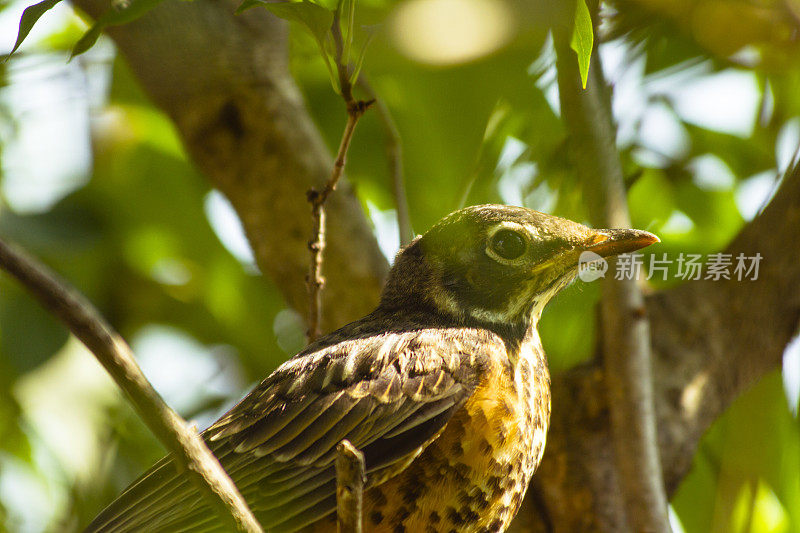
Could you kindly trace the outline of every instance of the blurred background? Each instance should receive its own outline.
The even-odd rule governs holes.
[[[171,124],[144,96],[111,42],[104,36],[86,53],[67,62],[71,48],[89,26],[63,2],[43,16],[18,52],[0,67],[0,235],[21,244],[85,293],[132,345],[146,374],[170,405],[203,429],[305,342],[303,319],[285,306],[274,282],[261,276],[231,205],[192,167]],[[663,243],[647,253],[711,253],[721,250],[767,201],[800,144],[800,5],[796,0],[632,1],[606,3],[597,40],[607,79],[614,87],[613,105],[627,181],[633,226],[659,234]],[[374,34],[363,69],[395,119],[403,142],[407,201],[414,230],[420,234],[443,215],[464,205],[494,201],[522,205],[581,221],[588,219],[567,155],[559,108],[552,38],[526,2],[495,0],[358,0],[358,20]],[[0,273],[0,529],[17,532],[75,531],[164,453],[92,356],[9,277]],[[715,422],[701,442],[692,468],[670,504],[675,531],[800,531],[800,342],[786,350],[783,369],[765,377]],[[392,260],[400,241],[381,125],[373,112],[359,123],[346,169],[387,259]],[[555,373],[591,357],[599,284],[577,282],[551,302],[541,324],[542,338]],[[338,144],[345,115],[311,36],[292,26],[290,54],[293,73],[332,152]],[[12,50],[25,0],[0,3],[0,54]],[[667,280],[649,280],[652,291],[682,283],[672,270]]]

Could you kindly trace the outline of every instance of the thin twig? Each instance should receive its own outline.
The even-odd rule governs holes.
[[[667,512],[667,505],[658,447],[654,408],[649,325],[641,292],[635,280],[619,280],[609,277],[604,281],[601,307],[603,327],[603,359],[605,380],[611,414],[613,444],[628,524],[631,530],[665,533],[670,531]],[[604,84],[599,54],[593,54],[586,91],[581,88],[575,55],[569,46],[568,35],[561,35],[556,40],[558,81],[562,112],[570,135],[571,150],[593,223],[605,227],[630,227],[621,164],[615,144],[616,134],[611,115],[610,96]]]
[[[165,447],[171,451],[177,464],[189,477],[226,526],[235,530],[254,533],[262,530],[235,485],[200,437],[180,416],[167,406],[148,381],[137,364],[130,348],[120,335],[110,327],[91,303],[48,269],[23,252],[0,240],[0,266],[16,278],[49,310],[60,319],[69,329],[94,355],[129,398],[140,417]]]
[[[334,190],[343,173],[346,160],[346,155],[358,120],[372,103],[360,101],[348,106],[348,119],[341,140],[331,175],[322,191],[311,188],[306,195],[312,206],[313,230],[313,237],[308,246],[311,256],[307,282],[309,297],[308,339],[311,343],[321,334],[322,292],[324,281],[322,273],[326,226],[324,205],[327,199]]]
[[[363,453],[357,449],[347,440],[342,440],[337,447],[337,455],[335,464],[337,485],[337,525],[338,533],[361,533],[362,529],[363,492],[365,481],[365,462]]]
[[[358,78],[357,83],[369,97],[375,100],[375,107],[386,138],[386,154],[390,175],[398,223],[399,242],[401,246],[405,246],[412,240],[414,236],[410,221],[409,209],[406,195],[402,153],[402,141],[399,131],[388,107],[383,100],[379,98],[366,77],[362,75]]]
[[[335,60],[341,93],[346,105],[348,117],[331,174],[322,191],[311,188],[307,193],[307,199],[312,206],[313,231],[312,238],[308,244],[310,255],[309,271],[306,279],[309,297],[308,331],[307,332],[308,342],[313,342],[321,335],[322,291],[324,286],[323,267],[323,254],[325,245],[326,222],[324,205],[330,195],[335,189],[343,173],[346,161],[346,155],[350,145],[354,131],[359,119],[375,101],[371,100],[363,101],[353,99],[350,78],[351,66],[343,63],[342,55],[344,46],[340,25],[340,4],[335,13],[331,31],[335,47]]]

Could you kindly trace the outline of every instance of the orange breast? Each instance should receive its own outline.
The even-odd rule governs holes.
[[[498,364],[485,378],[464,406],[453,417],[444,430],[407,468],[384,483],[365,491],[363,531],[372,533],[463,532],[493,532],[504,531],[518,511],[529,481],[540,459],[549,415],[549,380],[546,369],[537,369],[535,360],[520,360],[515,372]],[[335,519],[329,519],[317,524],[313,531],[335,531]]]
[[[458,532],[503,531],[517,513],[529,481],[538,463],[538,453],[544,442],[534,443],[535,428],[530,427],[529,421],[542,420],[542,416],[528,416],[527,394],[517,389],[513,375],[498,368],[480,385],[463,409],[456,413],[443,432],[407,469],[385,483],[368,491],[365,495],[364,530],[376,532]]]

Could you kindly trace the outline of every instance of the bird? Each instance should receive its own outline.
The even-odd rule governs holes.
[[[366,473],[362,521],[366,532],[504,532],[517,512],[544,451],[551,410],[550,377],[537,326],[545,304],[576,277],[583,252],[593,252],[595,258],[631,252],[659,241],[655,234],[633,229],[598,229],[523,207],[490,204],[466,207],[446,216],[398,253],[374,312],[316,340],[273,372],[201,435],[237,486],[266,532],[336,532],[336,501],[335,460],[337,444],[346,438],[365,455]],[[224,527],[168,456],[143,475],[93,520],[86,532],[131,532],[221,531]]]

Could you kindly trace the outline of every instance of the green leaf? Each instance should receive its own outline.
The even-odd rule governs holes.
[[[350,84],[355,84],[358,79],[360,72],[362,68],[366,53],[367,48],[369,45],[375,34],[373,33],[369,33],[366,40],[363,45],[360,53],[354,66],[354,68],[349,80]]]
[[[6,62],[10,57],[18,48],[22,43],[38,20],[44,13],[52,8],[62,0],[44,0],[28,7],[24,10],[20,20],[18,34],[16,41],[10,53],[5,58]]]
[[[337,9],[340,0],[316,0],[313,2],[319,5],[326,9],[333,11]]]
[[[80,54],[92,47],[99,37],[103,29],[110,26],[121,25],[136,20],[160,4],[164,0],[131,0],[127,2],[114,3],[95,23],[83,36],[76,44],[71,53],[70,59],[75,56]]]
[[[348,65],[350,61],[350,53],[354,37],[355,2],[355,0],[342,0],[344,5],[340,4],[339,8],[346,12],[346,21],[345,28],[343,32],[344,45],[343,56],[343,64]]]
[[[578,64],[583,88],[585,89],[588,77],[588,73],[592,51],[593,43],[593,27],[591,17],[587,6],[584,0],[576,0],[576,6],[574,26],[570,44],[570,46],[576,53],[578,57]]]
[[[290,21],[298,22],[307,28],[320,43],[324,41],[333,21],[333,12],[315,3],[305,0],[298,2],[269,2],[262,0],[245,0],[237,10],[237,13],[257,5],[261,5],[280,18]]]
[[[797,420],[789,410],[780,371],[774,370],[765,376],[732,404],[710,427],[699,444],[699,451],[692,467],[673,497],[672,504],[686,531],[797,531],[800,523],[800,482],[797,474],[800,463],[800,433]],[[739,498],[743,491],[749,494],[746,513],[741,513]],[[751,528],[740,528],[742,515],[752,512]]]
[[[85,52],[94,45],[101,34],[103,27],[98,22],[93,25],[81,38],[75,45],[72,50],[70,55],[70,59]]]
[[[280,18],[292,22],[300,23],[312,34],[321,52],[333,86],[336,92],[340,94],[339,79],[335,74],[331,62],[331,52],[326,45],[329,40],[329,32],[333,24],[334,12],[308,0],[303,0],[299,2],[268,2],[264,0],[244,0],[237,10],[237,14],[256,5],[261,5]]]
[[[22,427],[24,419],[19,404],[7,387],[3,387],[0,393],[0,450],[5,453],[13,456],[23,461],[28,462],[32,461],[32,452],[30,442]]]

